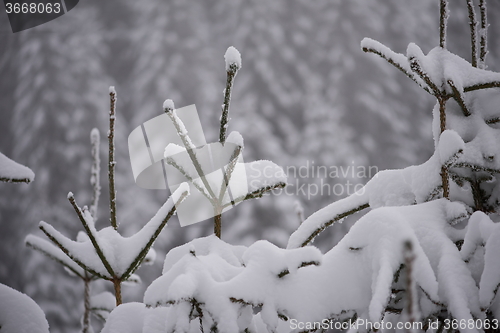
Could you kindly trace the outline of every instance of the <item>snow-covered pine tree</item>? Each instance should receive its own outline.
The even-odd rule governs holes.
[[[224,99],[221,108],[222,113],[220,118],[219,135],[219,142],[201,147],[196,147],[191,140],[184,124],[177,114],[172,100],[165,100],[163,107],[165,112],[171,120],[184,147],[170,144],[165,148],[165,159],[167,164],[173,167],[203,196],[208,200],[213,209],[209,213],[214,219],[214,234],[221,239],[222,221],[222,213],[243,201],[256,198],[260,198],[269,191],[285,187],[286,183],[286,176],[283,170],[272,162],[263,160],[244,164],[242,158],[244,146],[243,139],[240,133],[233,131],[228,136],[229,111],[234,80],[242,64],[241,56],[238,50],[232,46],[226,50],[224,57],[227,77],[224,93]],[[202,209],[200,206],[186,202],[188,209]]]
[[[190,193],[186,184],[181,184],[178,188],[156,214],[140,231],[129,237],[123,237],[118,232],[118,222],[116,205],[115,174],[114,142],[116,111],[116,92],[114,87],[109,88],[110,101],[108,141],[109,145],[108,173],[110,202],[109,219],[111,226],[97,231],[95,224],[97,205],[100,193],[99,172],[99,134],[95,128],[91,133],[92,152],[94,162],[92,168],[91,182],[93,189],[93,196],[90,208],[86,206],[80,208],[77,204],[74,196],[70,191],[68,198],[85,230],[78,235],[77,241],[73,241],[62,234],[49,224],[43,221],[39,223],[40,228],[57,247],[37,237],[29,235],[26,240],[27,245],[45,254],[63,265],[70,271],[81,278],[85,284],[85,292],[84,296],[85,310],[82,323],[84,332],[90,332],[89,313],[93,306],[96,312],[102,313],[112,309],[107,304],[107,294],[94,298],[98,303],[106,305],[106,307],[91,304],[89,285],[91,281],[98,278],[111,281],[114,288],[116,305],[122,304],[121,287],[123,282],[138,281],[138,277],[133,274],[143,262],[149,262],[154,255],[153,244],[165,225],[175,212],[176,208],[186,197]]]
[[[477,59],[471,63],[446,50],[446,27],[449,14],[447,0],[440,0],[439,45],[425,56],[417,44],[409,44],[406,55],[400,54],[371,39],[362,40],[363,50],[377,54],[402,71],[428,93],[438,100],[433,112],[434,154],[426,163],[399,170],[381,171],[361,190],[318,211],[307,218],[290,238],[287,249],[281,249],[265,241],[259,241],[248,247],[230,245],[213,236],[198,239],[170,251],[166,257],[162,275],[148,287],[143,302],[118,306],[111,314],[102,332],[108,333],[141,331],[156,332],[307,332],[325,329],[324,323],[361,332],[372,331],[433,331],[488,332],[498,330],[499,319],[497,290],[500,283],[500,267],[496,258],[499,248],[500,229],[498,225],[500,156],[497,143],[500,139],[498,106],[500,74],[484,70],[486,44],[480,44],[471,55]],[[327,227],[353,213],[368,208],[372,209],[356,222],[347,235],[334,247],[323,255],[314,246],[307,246]],[[471,23],[471,41],[486,31],[478,32]],[[480,26],[487,27],[485,12],[480,15]],[[486,11],[486,2],[480,0],[480,11]],[[342,325],[357,322],[358,326]]]

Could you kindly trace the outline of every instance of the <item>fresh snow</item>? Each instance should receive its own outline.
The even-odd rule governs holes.
[[[425,292],[419,304],[423,316],[427,316],[438,310],[437,303],[447,304],[453,317],[468,319],[485,317],[480,309],[476,284],[451,237],[457,232],[448,222],[467,212],[462,204],[461,208],[444,198],[417,205],[398,207],[384,207],[373,210],[361,218],[332,250],[323,255],[314,247],[291,249],[281,249],[266,241],[259,241],[248,247],[230,245],[213,236],[198,239],[174,249],[167,254],[162,275],[151,284],[145,293],[144,302],[147,307],[139,323],[157,316],[156,323],[166,319],[166,332],[175,329],[188,332],[197,320],[189,321],[192,309],[191,300],[195,299],[204,313],[203,325],[208,327],[217,321],[220,333],[240,331],[255,324],[252,308],[262,307],[258,317],[270,331],[278,329],[281,321],[278,315],[306,322],[320,321],[326,318],[347,319],[355,313],[374,322],[382,319],[386,307],[391,298],[391,291],[394,275],[404,261],[403,243],[408,240],[412,242],[415,256],[413,272],[416,285]],[[463,332],[477,332],[473,328]],[[113,321],[105,326],[113,326]]]
[[[226,71],[230,70],[231,65],[235,65],[237,69],[240,69],[242,65],[241,54],[235,47],[231,46],[226,50],[226,52],[224,56],[226,67]]]
[[[158,211],[154,217],[141,229],[135,234],[129,237],[123,237],[116,230],[111,227],[107,227],[97,231],[94,226],[92,217],[87,209],[83,211],[83,216],[86,221],[90,231],[110,265],[113,271],[117,276],[121,276],[131,269],[131,265],[148,243],[159,229],[163,221],[169,212],[179,200],[182,196],[186,196],[189,192],[189,187],[187,183],[182,183],[178,188]],[[93,245],[90,239],[80,242],[74,241],[64,236],[49,224],[42,221],[39,226],[70,252],[67,254],[78,263],[91,269],[103,277],[111,279],[112,277],[97,254]]]
[[[244,148],[244,143],[242,135],[238,132],[236,131],[232,131],[228,136],[226,140],[226,142],[229,142],[241,147]]]
[[[166,110],[174,110],[175,108],[173,100],[169,99],[168,99],[164,101],[163,105],[163,109]]]
[[[0,329],[2,333],[49,333],[49,326],[44,314],[38,305],[28,296],[5,285],[0,284]]]

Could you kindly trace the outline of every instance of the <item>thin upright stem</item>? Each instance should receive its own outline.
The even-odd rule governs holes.
[[[439,107],[440,125],[440,133],[443,133],[446,129],[446,107],[445,109],[446,103],[447,98],[440,96],[438,96]],[[449,181],[448,170],[446,166],[442,164],[440,176],[441,175],[443,190],[443,197],[445,198],[449,198]]]
[[[116,302],[116,306],[118,306],[121,304],[122,304],[121,283],[122,282],[121,279],[117,278],[116,278],[112,280],[114,287]]]
[[[218,209],[215,209],[214,218],[214,233],[220,240],[221,236],[221,213],[216,210]]]
[[[472,53],[471,62],[473,67],[477,67],[477,21],[475,12],[473,2],[472,0],[466,0],[467,4],[469,21],[471,40],[471,55]]]
[[[440,47],[445,49],[446,47],[446,38],[447,22],[449,14],[448,9],[448,1],[446,0],[440,0],[440,20],[439,24],[440,32]]]
[[[487,49],[487,30],[488,26],[487,21],[487,15],[486,0],[480,0],[479,3],[481,21],[480,34],[480,47],[479,62],[480,66],[479,67],[483,69],[486,68],[485,63],[486,56],[488,52]]]
[[[222,113],[220,121],[220,126],[219,143],[224,144],[226,139],[226,135],[228,120],[228,115],[231,97],[231,93],[234,80],[238,69],[236,65],[232,64],[227,71],[226,87],[224,93],[224,103],[222,106]]]
[[[89,275],[87,271],[84,272],[85,276],[83,280],[84,282],[84,307],[83,326],[83,330],[82,328],[83,333],[89,333],[91,332],[90,327],[90,314],[91,310],[90,297],[90,284],[92,279],[91,275]]]
[[[114,157],[115,148],[114,145],[115,121],[116,101],[116,93],[114,88],[110,89],[110,114],[109,112],[110,125],[108,134],[109,150],[108,176],[109,180],[109,186],[110,208],[110,223],[112,227],[116,230],[118,227],[117,223],[116,208],[116,201],[115,178],[115,167],[116,163]]]
[[[91,169],[91,184],[93,189],[92,196],[92,201],[89,210],[95,222],[97,219],[97,211],[98,203],[100,195],[101,188],[100,183],[100,159],[99,155],[100,137],[99,132],[95,127],[91,132],[91,149],[92,161],[93,161]]]

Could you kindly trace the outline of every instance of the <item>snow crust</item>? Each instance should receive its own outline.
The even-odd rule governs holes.
[[[0,284],[0,325],[2,333],[49,333],[49,325],[42,310],[40,308],[30,297],[5,285]]]
[[[35,176],[32,170],[27,167],[16,162],[10,159],[0,152],[0,181],[11,182],[23,182],[28,183],[34,180]]]
[[[109,89],[109,93],[112,94],[116,94],[116,90],[114,86],[110,86]]]

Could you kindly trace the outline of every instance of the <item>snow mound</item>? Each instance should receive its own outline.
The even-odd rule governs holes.
[[[49,333],[49,326],[44,314],[38,305],[28,296],[5,285],[0,284],[0,328],[2,333]]]

